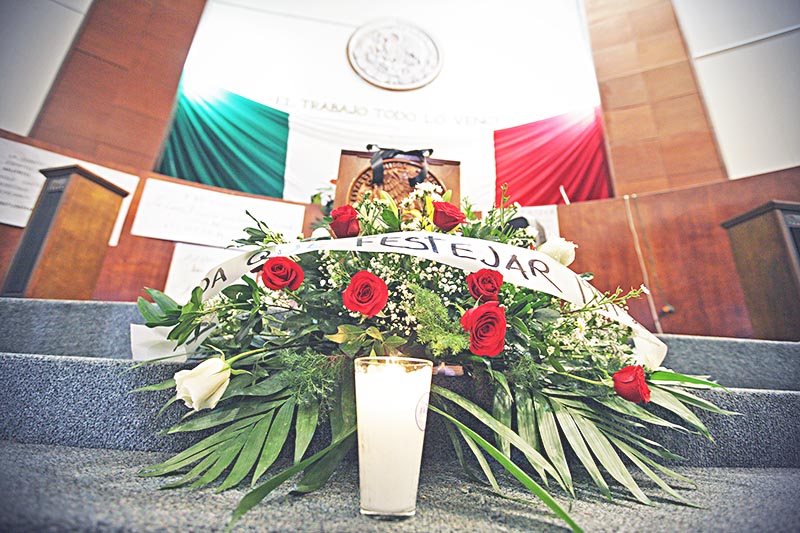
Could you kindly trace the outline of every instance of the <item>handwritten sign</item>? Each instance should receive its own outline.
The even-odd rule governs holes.
[[[301,235],[305,210],[304,205],[229,194],[157,179],[147,179],[131,231],[135,235],[179,242],[221,247],[231,244],[231,236],[244,236],[243,228],[255,225],[254,221],[246,215],[246,211],[265,223],[274,231],[283,233],[288,239]]]
[[[518,214],[525,217],[531,225],[535,227],[540,226],[545,238],[560,237],[560,232],[558,220],[557,205],[546,205],[544,206],[526,206],[519,208]],[[537,240],[537,245],[542,243]]]
[[[45,181],[44,177],[39,171],[43,169],[72,165],[78,165],[129,192],[128,196],[123,199],[110,240],[109,245],[116,246],[135,190],[139,181],[139,177],[114,170],[91,163],[7,139],[0,139],[0,223],[24,228],[27,224]]]
[[[188,302],[192,291],[207,272],[215,266],[241,254],[241,250],[218,248],[181,243],[177,243],[175,246],[164,290],[163,292],[178,302],[183,303]]]

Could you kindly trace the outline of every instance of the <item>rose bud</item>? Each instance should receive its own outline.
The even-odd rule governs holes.
[[[643,402],[648,403],[650,400],[650,391],[646,383],[643,368],[637,364],[625,367],[612,375],[615,392],[624,399],[636,403]]]
[[[285,288],[292,290],[297,290],[300,286],[304,278],[304,272],[300,266],[294,261],[286,257],[278,256],[269,258],[264,265],[261,274],[261,278],[265,286],[273,290],[281,290]]]
[[[334,234],[338,238],[344,238],[357,236],[360,231],[360,226],[358,220],[358,213],[351,205],[346,205],[335,209],[331,213],[332,220],[330,223],[330,227]]]
[[[440,229],[445,232],[449,232],[465,221],[466,217],[460,209],[454,205],[448,202],[433,202],[434,211],[433,218],[434,224]]]
[[[343,291],[342,296],[344,306],[351,311],[358,312],[370,318],[374,316],[380,312],[388,301],[388,288],[385,282],[380,278],[365,270],[362,270],[353,275],[347,288]]]
[[[499,355],[503,349],[507,325],[504,308],[499,306],[497,302],[491,301],[466,311],[460,321],[463,329],[470,332],[470,351],[476,355],[493,357]]]

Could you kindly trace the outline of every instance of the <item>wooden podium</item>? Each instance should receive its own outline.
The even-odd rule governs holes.
[[[406,179],[415,176],[421,168],[421,164],[400,156],[384,160],[384,187],[372,185],[372,171],[370,163],[373,152],[342,150],[335,192],[334,207],[351,204],[360,199],[364,191],[384,189],[397,201],[407,196],[412,190]],[[428,158],[428,182],[441,185],[444,190],[452,190],[451,204],[460,205],[460,162]]]
[[[84,300],[90,300],[103,264],[109,241],[122,200],[129,192],[78,166],[67,166],[42,170],[46,180],[12,261],[0,296]]]
[[[800,341],[800,203],[771,201],[721,224],[728,234],[736,266],[741,282],[755,337],[762,339]]]

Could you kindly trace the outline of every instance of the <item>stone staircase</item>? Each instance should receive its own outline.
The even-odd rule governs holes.
[[[155,415],[170,393],[129,393],[133,389],[171,377],[179,366],[171,363],[157,363],[130,370],[129,323],[142,323],[134,304],[124,303],[0,299],[0,531],[222,531],[245,489],[216,493],[211,489],[158,491],[164,480],[136,477],[136,471],[186,447],[193,436],[159,436],[156,431],[175,422],[182,412],[176,407],[157,420]],[[586,480],[576,482],[577,500],[571,500],[553,489],[552,493],[587,532],[624,531],[746,531],[800,532],[800,343],[664,335],[670,350],[665,365],[679,372],[709,375],[729,388],[729,392],[703,391],[702,396],[742,416],[702,415],[716,442],[672,432],[658,432],[655,438],[686,459],[674,468],[694,480],[698,488],[679,485],[680,493],[702,507],[691,509],[657,497],[655,507],[642,506],[617,489],[614,503],[606,501]],[[569,531],[544,505],[534,500],[531,504],[500,498],[482,485],[468,480],[454,459],[441,420],[432,415],[428,426],[416,518],[390,524],[363,518],[358,513],[358,476],[354,457],[344,464],[324,489],[299,498],[290,494],[291,482],[243,517],[234,531]],[[532,499],[515,481],[505,478],[500,483],[510,497]],[[641,484],[650,495],[658,493],[644,480]]]

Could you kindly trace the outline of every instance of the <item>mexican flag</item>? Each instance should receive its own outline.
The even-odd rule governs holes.
[[[312,195],[331,187],[331,180],[337,178],[341,150],[364,150],[368,144],[403,150],[434,148],[434,158],[460,161],[461,197],[468,198],[477,210],[488,210],[506,183],[512,199],[524,206],[563,203],[562,186],[571,202],[609,197],[609,184],[599,111],[594,109],[579,111],[509,128],[497,129],[492,125],[476,123],[443,125],[427,115],[420,114],[411,121],[387,114],[379,119],[363,116],[358,108],[295,110],[278,109],[223,90],[200,95],[179,92],[174,122],[157,172],[218,187],[300,202],[309,202]]]

